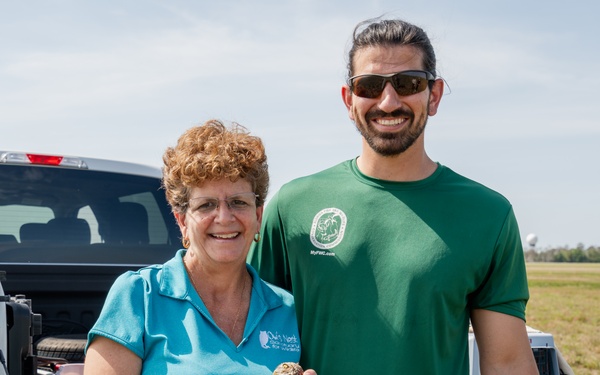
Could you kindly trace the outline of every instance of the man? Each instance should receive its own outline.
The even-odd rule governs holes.
[[[436,115],[443,92],[443,80],[436,78],[436,58],[428,37],[422,29],[400,20],[371,20],[357,26],[349,56],[347,85],[342,87],[342,97],[351,119],[362,136],[362,151],[359,157],[311,176],[298,179],[283,186],[267,207],[263,222],[263,240],[251,251],[249,259],[266,280],[290,289],[295,297],[302,343],[302,364],[324,374],[469,374],[468,329],[470,320],[479,346],[481,373],[486,374],[538,374],[526,332],[524,309],[529,295],[518,227],[510,203],[499,194],[454,172],[429,158],[425,150],[424,131],[428,117]]]

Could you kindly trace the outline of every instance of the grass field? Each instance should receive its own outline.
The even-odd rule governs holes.
[[[600,375],[600,263],[527,263],[530,292],[530,300],[527,307],[527,324],[542,331],[553,334],[556,345],[574,371],[578,375]]]

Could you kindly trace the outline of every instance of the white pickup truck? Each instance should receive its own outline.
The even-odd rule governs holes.
[[[61,366],[83,362],[87,333],[98,317],[108,291],[116,277],[128,270],[137,269],[149,264],[165,263],[181,247],[180,234],[161,186],[161,169],[124,162],[60,155],[42,155],[34,153],[0,151],[0,272],[3,291],[0,296],[0,375],[37,375],[58,373]]]

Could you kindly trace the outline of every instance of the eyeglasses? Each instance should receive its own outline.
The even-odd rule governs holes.
[[[197,213],[202,216],[206,216],[210,215],[220,207],[220,202],[225,202],[226,205],[232,212],[243,213],[249,212],[256,207],[256,200],[259,196],[253,192],[247,192],[245,193],[241,193],[229,196],[224,199],[220,199],[213,197],[196,197],[189,200],[187,204],[192,213]]]
[[[427,87],[428,83],[435,80],[434,75],[427,71],[415,70],[409,70],[396,73],[386,74],[382,75],[378,74],[365,74],[353,76],[349,79],[348,84],[353,94],[365,98],[376,98],[381,95],[387,82],[391,83],[398,95],[403,96],[409,96],[424,91]]]

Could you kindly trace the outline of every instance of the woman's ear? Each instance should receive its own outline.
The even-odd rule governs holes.
[[[180,213],[176,212],[175,211],[174,216],[179,227],[183,238],[185,238],[186,237],[187,227],[185,220],[186,220],[186,214],[184,213]]]
[[[262,222],[262,220],[264,209],[264,205],[256,208],[257,219],[258,223],[258,230],[260,230]]]

